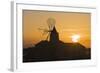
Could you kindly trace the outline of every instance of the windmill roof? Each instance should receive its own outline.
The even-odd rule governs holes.
[[[55,25],[52,31],[55,32],[57,32],[56,27],[55,29]]]

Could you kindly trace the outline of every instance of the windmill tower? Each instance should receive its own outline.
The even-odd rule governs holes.
[[[39,30],[43,30],[45,35],[45,33],[48,34],[46,38],[46,40],[49,40],[49,42],[54,44],[58,42],[59,40],[59,35],[56,29],[55,24],[56,23],[55,19],[51,18],[48,18],[47,22],[48,26],[48,29],[41,29]]]
[[[55,24],[56,23],[55,19],[51,18],[50,17],[47,21],[49,28],[51,28],[52,29],[50,35],[50,42],[53,43],[57,43],[59,40],[59,35],[56,29]]]
[[[58,43],[59,39],[59,36],[57,31],[55,27],[55,25],[52,31],[51,30],[50,38],[50,42],[53,43]]]

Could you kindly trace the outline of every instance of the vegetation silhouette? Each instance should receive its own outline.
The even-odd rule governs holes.
[[[87,59],[91,59],[91,55],[90,51],[91,49],[89,48],[88,50],[86,47],[79,43],[64,43],[63,41],[59,40],[59,33],[58,33],[54,24],[55,22],[55,20],[51,18],[50,17],[47,21],[49,29],[50,30],[47,30],[43,31],[48,33],[47,39],[46,37],[46,40],[43,40],[38,43],[33,47],[25,48],[23,48],[23,62],[32,62],[47,61],[54,61],[69,60],[80,60]],[[49,41],[48,39],[49,36]]]

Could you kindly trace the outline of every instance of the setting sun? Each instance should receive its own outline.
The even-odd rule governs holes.
[[[80,35],[72,35],[71,38],[72,38],[72,42],[78,42],[80,38]]]

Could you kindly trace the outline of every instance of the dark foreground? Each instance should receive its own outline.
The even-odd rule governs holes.
[[[39,43],[34,46],[36,47],[24,48],[23,51],[23,62],[34,62],[49,61],[57,61],[72,60],[78,60],[91,59],[91,53],[90,48],[88,49],[79,43],[64,43],[60,41],[58,42],[60,43],[52,44],[47,41],[42,41],[40,42]]]

